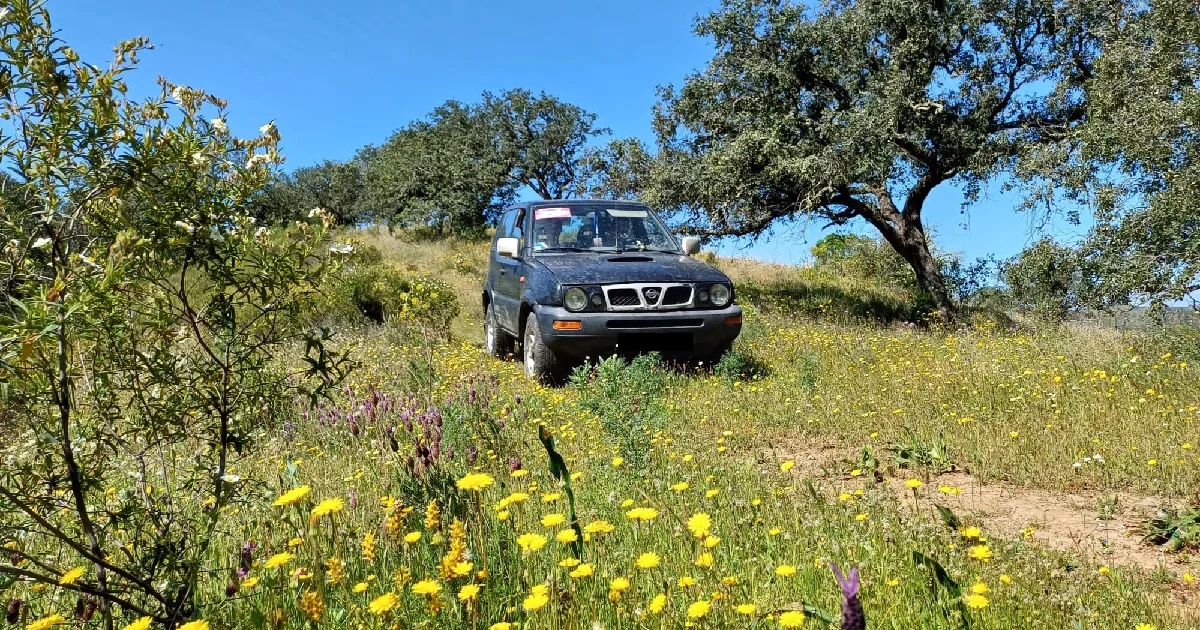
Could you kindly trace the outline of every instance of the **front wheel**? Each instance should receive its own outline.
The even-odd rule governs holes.
[[[535,313],[530,313],[527,318],[525,329],[523,347],[523,358],[525,374],[529,378],[542,383],[551,383],[557,375],[560,361],[552,349],[545,344],[541,337],[537,319]]]
[[[496,319],[494,304],[489,303],[485,312],[485,319],[484,328],[486,349],[488,354],[497,358],[504,358],[512,345],[513,339],[500,328]]]

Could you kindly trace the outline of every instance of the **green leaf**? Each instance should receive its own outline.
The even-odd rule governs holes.
[[[951,531],[956,532],[962,528],[962,522],[953,511],[949,508],[940,504],[935,504],[935,505],[943,522]]]
[[[582,558],[583,533],[577,517],[574,494],[570,482],[570,475],[564,460],[560,454],[555,450],[553,436],[544,424],[538,426],[538,437],[548,454],[550,471],[564,489],[568,501],[571,523],[571,528],[576,532],[576,539],[571,547],[576,558]]]

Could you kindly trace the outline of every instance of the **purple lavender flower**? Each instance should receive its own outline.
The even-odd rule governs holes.
[[[856,568],[850,569],[848,575],[844,575],[836,564],[831,562],[830,566],[843,594],[841,630],[865,630],[866,626],[863,608],[857,597],[859,589],[859,575]]]
[[[253,562],[253,552],[257,549],[258,544],[252,541],[244,543],[241,553],[239,567],[237,574],[239,579],[244,579],[249,572]]]
[[[350,510],[356,509],[357,505],[357,494],[355,490],[351,489],[348,494],[348,502]]]

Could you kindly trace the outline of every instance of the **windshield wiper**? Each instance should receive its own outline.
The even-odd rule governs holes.
[[[558,251],[579,252],[583,252],[590,251],[585,249],[577,247],[567,246],[558,246],[554,247],[548,247],[542,248],[537,250],[537,253]]]

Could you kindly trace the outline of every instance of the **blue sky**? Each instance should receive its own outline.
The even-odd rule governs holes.
[[[680,84],[688,73],[701,68],[711,56],[711,43],[692,34],[693,18],[719,4],[712,0],[608,0],[602,3],[525,0],[507,2],[347,0],[335,3],[306,0],[218,0],[202,4],[148,0],[49,0],[51,16],[62,37],[92,63],[107,64],[114,43],[138,35],[148,36],[157,48],[142,55],[142,64],[129,81],[134,92],[149,93],[158,75],[211,92],[230,101],[229,122],[235,133],[253,135],[266,120],[278,121],[289,169],[326,159],[348,159],[364,144],[382,142],[390,133],[448,99],[476,100],[482,91],[518,87],[547,92],[594,112],[615,137],[637,136],[652,143],[650,120],[657,85]],[[924,212],[942,249],[961,252],[968,259],[989,254],[1008,257],[1038,236],[1031,231],[1030,217],[1013,211],[1016,200],[993,187],[987,198],[960,215],[961,193],[948,184],[933,193]],[[725,253],[789,262],[800,262],[822,232],[816,226],[790,226],[753,245],[730,243],[719,248]],[[1059,223],[1048,231],[1064,241],[1079,237],[1083,229]]]

